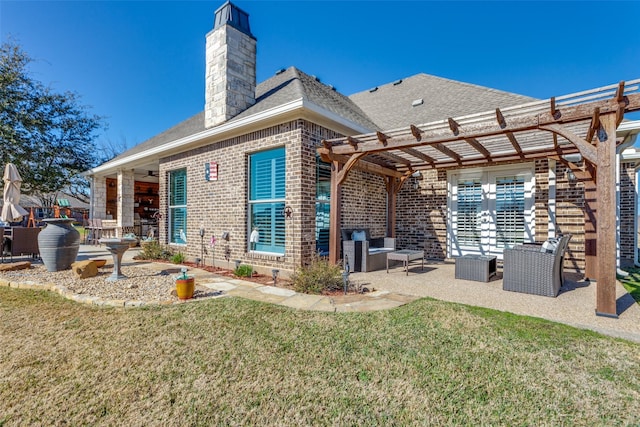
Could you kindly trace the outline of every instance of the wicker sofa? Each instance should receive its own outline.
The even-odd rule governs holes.
[[[571,235],[564,235],[559,238],[554,252],[549,252],[542,246],[538,244],[527,244],[504,250],[503,255],[503,290],[526,293],[552,297],[556,297],[563,283],[563,267],[564,257]]]
[[[358,228],[354,229],[341,229],[343,253],[343,261],[345,266],[348,265],[350,272],[358,271],[367,272],[382,269],[386,267],[386,257],[387,253],[395,251],[396,242],[395,238],[384,237],[378,238],[371,238],[369,228]]]
[[[4,232],[2,246],[2,262],[8,255],[12,261],[14,256],[27,255],[33,258],[39,257],[38,234],[41,228],[13,227],[7,232]]]

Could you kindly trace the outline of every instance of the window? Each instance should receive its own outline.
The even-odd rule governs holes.
[[[316,251],[322,256],[327,256],[329,253],[329,236],[330,214],[331,173],[331,165],[322,161],[319,156],[316,156],[316,227],[315,231],[316,245]]]
[[[169,172],[169,243],[186,244],[187,216],[187,182],[186,169]]]
[[[466,246],[479,246],[481,241],[482,203],[482,184],[479,179],[460,180],[457,185],[457,226],[456,235],[460,244]]]
[[[273,253],[284,254],[285,244],[285,219],[283,213],[285,205],[285,148],[280,148],[250,155],[249,160],[250,179],[249,200],[249,222],[250,250]]]
[[[509,248],[524,242],[524,237],[526,233],[525,214],[525,180],[523,176],[496,177],[495,203],[495,215],[496,241],[498,248]]]

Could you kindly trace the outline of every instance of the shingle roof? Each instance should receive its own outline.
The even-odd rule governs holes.
[[[257,85],[256,90],[256,103],[241,113],[226,122],[230,123],[302,98],[368,129],[375,130],[376,126],[358,106],[349,98],[294,67],[293,66]],[[159,134],[139,144],[111,160],[118,160],[144,151],[206,130],[204,123],[204,111]]]
[[[335,90],[330,86],[324,84],[314,77],[305,73],[294,67],[290,67],[257,86],[256,90],[256,104],[228,121],[231,122],[284,104],[291,101],[303,98],[359,125],[372,130],[376,129],[375,125],[360,108],[351,99]]]
[[[362,109],[377,126],[384,130],[406,127],[411,124],[417,125],[459,116],[488,111],[493,109],[522,104],[536,100],[529,97],[471,84],[442,78],[422,73],[395,82],[386,84],[379,87],[354,94],[349,97]],[[413,101],[423,100],[422,104],[412,106]]]

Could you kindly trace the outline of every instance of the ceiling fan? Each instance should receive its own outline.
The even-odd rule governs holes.
[[[157,177],[155,178],[159,177],[156,173],[156,171],[150,170],[148,170],[148,174],[144,176],[144,178],[151,177]]]

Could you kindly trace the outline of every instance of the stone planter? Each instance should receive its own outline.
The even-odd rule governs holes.
[[[38,234],[38,244],[41,258],[48,271],[52,272],[70,269],[72,263],[75,262],[79,250],[80,240],[80,234],[72,225],[74,219],[58,218],[51,218],[42,220],[48,225]]]

